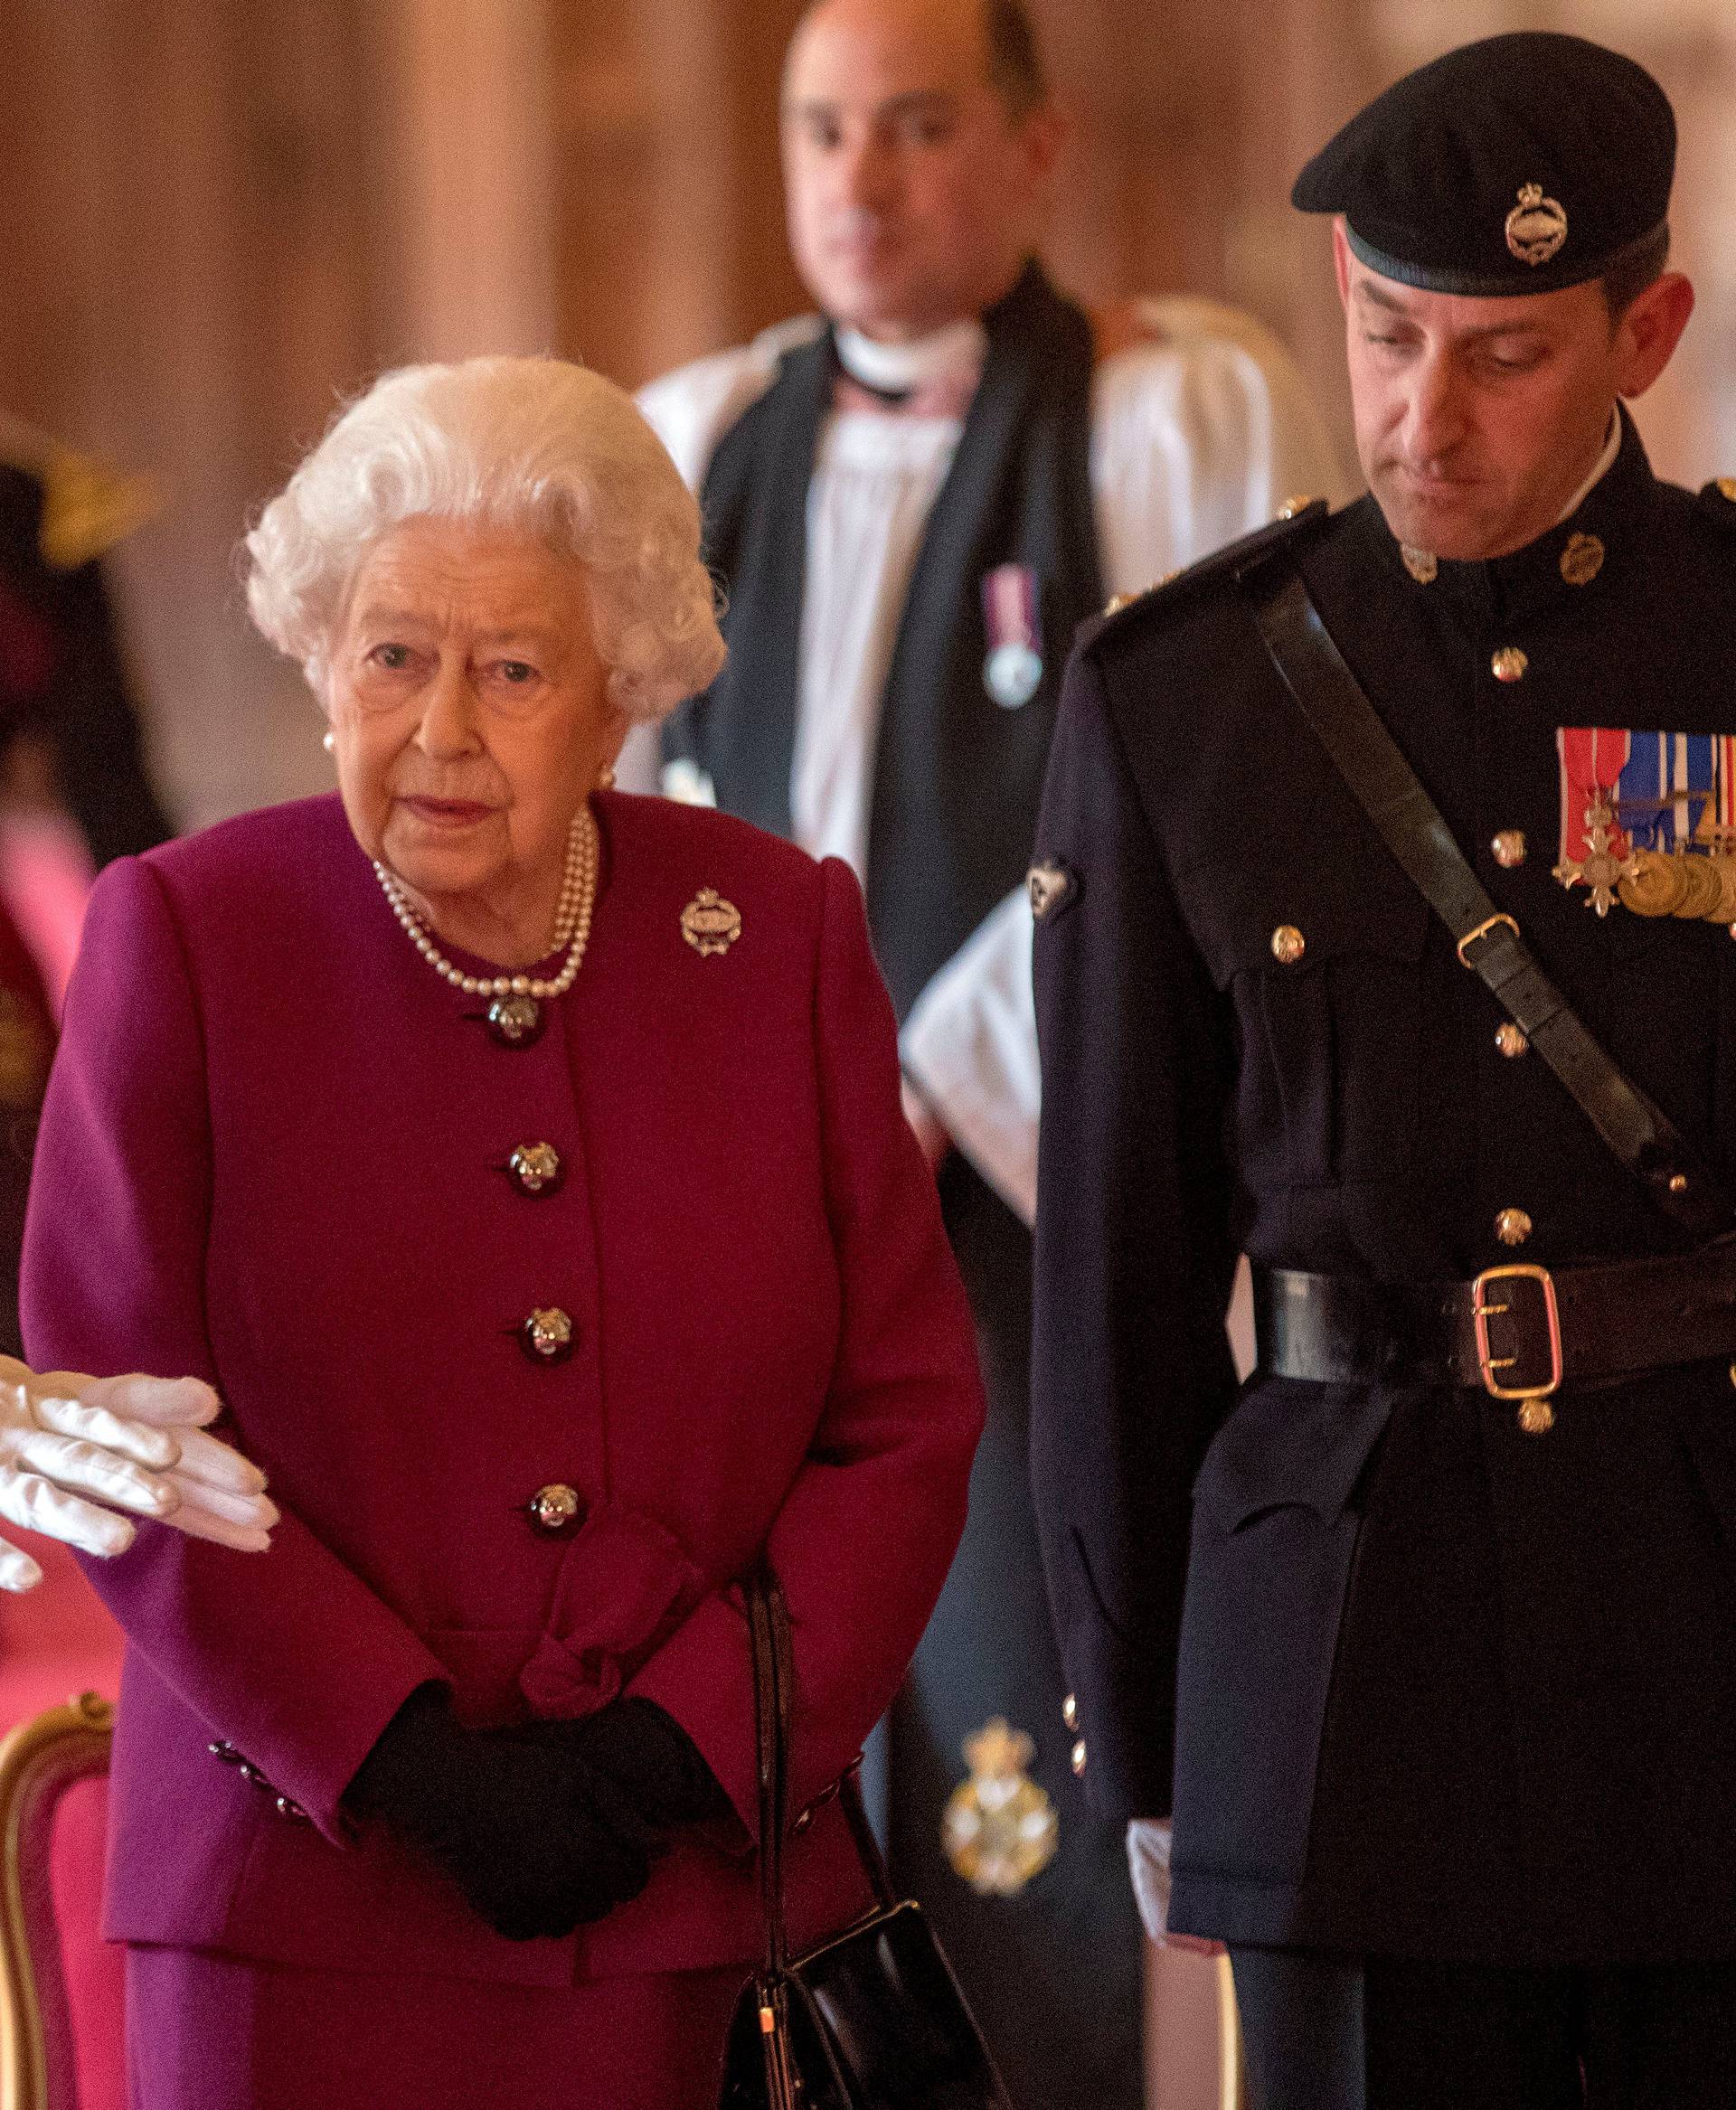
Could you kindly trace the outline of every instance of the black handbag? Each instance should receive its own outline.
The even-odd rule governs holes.
[[[837,1791],[877,1901],[865,1918],[794,1960],[787,1953],[782,1872],[794,1672],[787,1608],[776,1578],[764,1571],[744,1586],[754,1660],[765,1959],[740,1996],[725,2045],[721,2110],[1013,2110],[989,2053],[932,1930],[918,1903],[896,1900],[886,1865],[863,1809],[854,1767]]]

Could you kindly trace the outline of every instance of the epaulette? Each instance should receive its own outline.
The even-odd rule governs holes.
[[[1699,494],[1700,506],[1727,530],[1736,530],[1736,476],[1715,478],[1703,485]]]
[[[1116,596],[1099,618],[1082,627],[1078,643],[1082,649],[1111,629],[1154,612],[1166,616],[1192,601],[1202,589],[1227,581],[1284,542],[1307,539],[1318,532],[1330,517],[1330,506],[1326,499],[1300,496],[1288,500],[1273,521],[1157,582],[1143,593]]]
[[[163,504],[159,491],[152,479],[117,473],[93,458],[56,446],[51,447],[33,467],[44,490],[38,543],[44,561],[54,570],[71,572],[99,558],[154,515]]]

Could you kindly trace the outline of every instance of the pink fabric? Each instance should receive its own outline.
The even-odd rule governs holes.
[[[0,895],[42,975],[55,1021],[59,1021],[79,946],[84,915],[95,873],[88,848],[71,816],[53,813],[11,811],[0,816]]]
[[[55,1924],[60,1933],[61,1963],[79,2092],[79,2110],[121,2110],[126,2092],[123,2034],[124,1989],[123,1951],[100,1937],[99,1924],[108,1804],[107,1778],[96,1776],[69,1785],[56,1808],[52,1836],[50,1868]]]

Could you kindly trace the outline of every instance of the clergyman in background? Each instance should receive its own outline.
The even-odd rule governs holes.
[[[935,1163],[948,1232],[970,1292],[991,1407],[962,1550],[890,1726],[888,1826],[896,1870],[928,1905],[1017,2099],[1052,2110],[1132,2110],[1141,2101],[1142,1948],[1119,1830],[1090,1813],[1077,1776],[1088,1766],[1051,1634],[1028,1488],[1027,1400],[1037,1079],[1029,983],[1032,918],[1023,889],[1065,655],[1076,626],[1112,593],[1137,589],[1266,520],[1292,495],[1339,487],[1329,446],[1288,358],[1249,318],[1201,301],[1167,298],[1095,319],[1056,290],[1037,261],[1062,133],[1029,20],[1014,0],[820,0],[799,22],[785,67],[781,117],[790,241],[819,311],[651,384],[640,400],[704,504],[708,554],[728,593],[728,669],[665,730],[661,785],[848,861],[863,879],[877,957],[895,999],[910,1115]]]

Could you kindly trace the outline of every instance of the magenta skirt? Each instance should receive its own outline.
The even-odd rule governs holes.
[[[131,1946],[127,1959],[129,2110],[716,2110],[724,2030],[744,1973],[739,1969],[616,1978],[556,1990],[458,1979],[337,1973],[165,1947]]]

